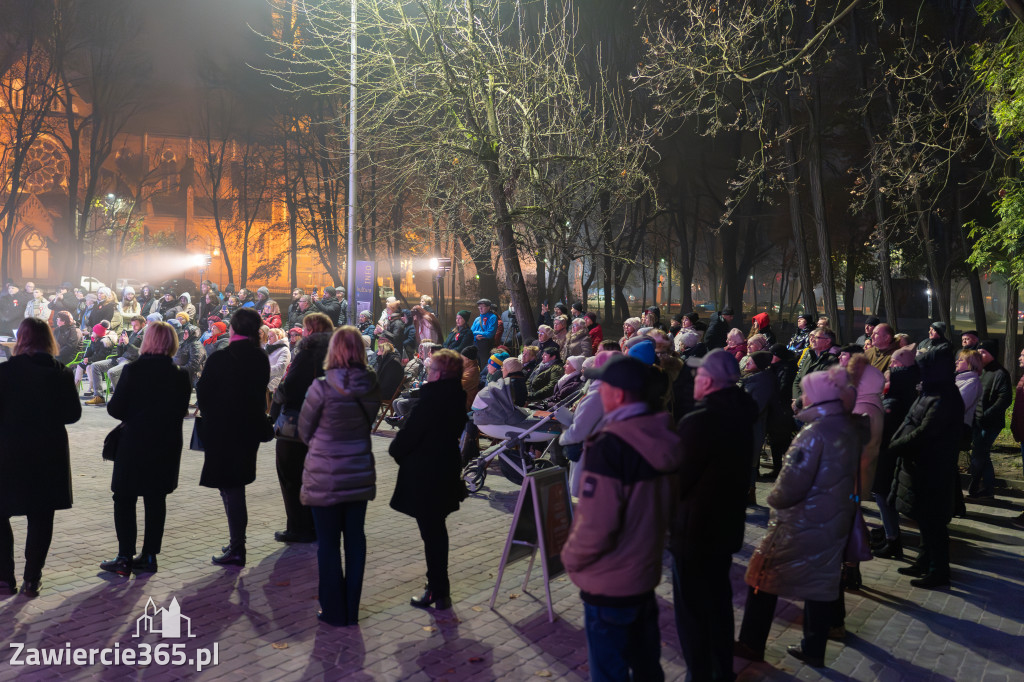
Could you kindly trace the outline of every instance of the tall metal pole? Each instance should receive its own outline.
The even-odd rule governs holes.
[[[348,324],[354,324],[358,319],[355,300],[356,229],[357,211],[356,201],[357,193],[357,177],[356,173],[357,157],[356,135],[357,127],[356,109],[357,99],[357,61],[357,0],[350,0],[351,8],[350,43],[350,70],[349,167],[347,245],[346,275],[348,302]]]

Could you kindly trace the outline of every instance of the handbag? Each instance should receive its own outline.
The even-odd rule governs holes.
[[[102,459],[108,461],[115,461],[124,425],[123,422],[116,426],[105,436],[102,449]]]
[[[274,435],[280,440],[294,442],[301,442],[298,432],[298,423],[300,412],[299,410],[282,409],[279,414],[274,424]]]
[[[853,496],[855,504],[855,511],[851,528],[844,551],[844,563],[856,563],[871,560],[873,556],[870,545],[869,531],[860,506],[860,464],[858,460],[855,488]]]
[[[205,449],[200,433],[202,419],[201,415],[194,418],[194,424],[189,446],[190,450],[197,451],[204,451]]]

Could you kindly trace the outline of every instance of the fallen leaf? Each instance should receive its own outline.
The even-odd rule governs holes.
[[[271,644],[272,648],[276,649],[281,650],[289,648],[289,644],[286,642],[276,642]]]
[[[427,632],[433,632],[437,631],[438,628],[434,626],[423,626],[423,630]]]
[[[480,663],[484,661],[483,657],[472,657],[468,659],[468,662],[473,663]]]
[[[290,585],[290,581],[285,580],[287,581],[282,581],[274,583],[275,586],[281,587],[288,586]]]
[[[518,593],[513,593],[508,597],[511,599],[516,599],[520,597],[521,595]]]
[[[535,674],[536,676],[541,677],[547,678],[552,676],[551,672],[545,669],[538,671]]]
[[[474,606],[473,605],[472,610],[478,612],[482,612],[483,610],[484,609],[480,606]]]

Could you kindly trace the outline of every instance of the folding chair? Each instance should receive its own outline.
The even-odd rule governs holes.
[[[405,384],[404,377],[403,380],[396,389],[394,395],[389,399],[381,401],[376,421],[372,430],[372,433],[377,432],[380,424],[386,417],[394,414],[393,404],[396,399],[400,396]]]

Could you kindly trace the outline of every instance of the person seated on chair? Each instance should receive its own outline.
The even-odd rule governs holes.
[[[74,360],[85,347],[84,339],[80,330],[75,326],[72,314],[66,310],[60,310],[55,317],[57,326],[53,333],[59,349],[57,359],[65,365]]]
[[[520,358],[523,366],[522,370],[525,376],[529,377],[540,361],[540,348],[536,345],[526,345],[523,349]]]
[[[509,385],[512,393],[514,404],[519,407],[525,406],[528,392],[526,384],[526,377],[522,370],[522,362],[517,358],[511,357],[505,359],[502,364],[502,376]]]
[[[81,363],[75,369],[75,379],[77,385],[85,374],[90,380],[90,389],[83,394],[84,397],[93,397],[99,384],[92,383],[92,373],[87,373],[90,364],[104,361],[115,347],[117,339],[113,331],[108,329],[109,321],[103,320],[106,324],[101,323],[94,326],[92,330],[92,342]]]
[[[392,426],[401,426],[408,415],[419,399],[418,392],[415,390],[403,393],[401,397],[394,400],[392,406],[393,414],[385,418],[385,422]],[[439,344],[428,341],[421,344],[417,359],[422,367],[422,374],[418,369],[412,383],[417,389],[420,383],[425,383],[428,376],[431,362],[431,356],[444,348]],[[405,373],[407,380],[411,378],[409,370],[413,365],[415,361],[411,361],[406,367]]]
[[[564,367],[564,373],[556,383],[554,391],[550,397],[542,403],[542,409],[549,410],[579,391],[584,381],[582,371],[582,367],[585,357],[581,355],[568,357]]]
[[[554,392],[557,381],[562,377],[564,371],[559,359],[559,350],[557,346],[544,347],[541,356],[541,361],[527,380],[528,392],[528,401],[535,402],[549,398]]]
[[[503,351],[496,350],[490,357],[486,365],[486,369],[485,384],[490,384],[502,378],[502,370],[504,361],[509,358],[509,354]]]
[[[461,352],[463,359],[463,366],[462,385],[467,394],[466,410],[469,410],[474,399],[480,390],[480,370],[478,360],[477,349],[473,344],[464,348]]]
[[[199,339],[200,335],[198,329],[195,325],[184,323],[179,336],[180,344],[173,358],[173,365],[186,368],[190,379],[190,384],[194,389],[206,360],[206,351]],[[179,316],[185,314],[180,312]]]

